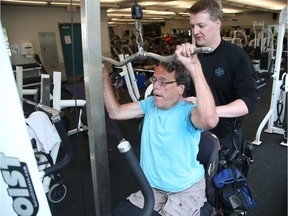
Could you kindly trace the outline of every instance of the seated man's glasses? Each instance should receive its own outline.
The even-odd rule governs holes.
[[[177,82],[176,80],[174,81],[166,81],[157,79],[157,78],[153,76],[151,77],[150,78],[150,82],[152,82],[154,84],[157,82],[158,85],[162,87],[164,87],[169,84],[171,84]]]

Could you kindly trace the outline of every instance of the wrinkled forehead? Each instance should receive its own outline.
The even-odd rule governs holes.
[[[174,78],[175,78],[175,70],[172,70],[172,73],[171,70],[171,68],[169,68],[170,70],[168,70],[168,68],[163,65],[161,64],[154,67],[154,76],[158,78],[161,77],[165,79]]]

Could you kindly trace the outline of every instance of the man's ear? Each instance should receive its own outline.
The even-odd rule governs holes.
[[[184,95],[183,94],[185,90],[185,85],[181,84],[180,83],[177,87],[179,96],[180,95]]]

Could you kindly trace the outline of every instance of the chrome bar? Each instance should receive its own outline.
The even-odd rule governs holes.
[[[174,61],[176,57],[175,54],[168,56],[162,56],[151,52],[141,51],[143,52],[138,52],[130,56],[122,61],[117,61],[111,58],[107,58],[109,57],[102,56],[102,62],[110,63],[111,64],[115,66],[121,67],[125,65],[134,60],[150,58],[163,62],[167,62],[168,63]],[[194,53],[209,53],[211,52],[211,48],[209,47],[199,47],[194,49]]]
[[[43,111],[50,114],[55,117],[59,116],[60,117],[64,116],[64,115],[63,111],[59,111],[59,110],[53,108],[41,103],[37,103],[29,100],[27,99],[22,98],[22,101],[26,103],[27,104],[35,106],[35,109],[39,111]]]

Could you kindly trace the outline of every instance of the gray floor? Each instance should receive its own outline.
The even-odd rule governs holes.
[[[261,137],[262,144],[258,146],[254,144],[255,152],[255,161],[251,167],[249,175],[249,180],[258,198],[257,206],[247,214],[250,216],[287,216],[287,147],[280,145],[283,140],[283,136],[281,135],[262,132]],[[255,113],[246,117],[244,125],[245,132],[244,133],[247,140],[255,140],[256,133],[259,125],[269,109],[270,105],[270,100],[272,85],[271,79],[267,85],[259,89],[259,95],[260,97],[257,109]],[[266,129],[267,125],[263,128]]]
[[[287,148],[278,144],[283,140],[283,135],[269,134],[263,132],[261,135],[262,145],[255,146],[255,161],[251,167],[249,177],[250,183],[257,197],[257,206],[247,214],[250,216],[287,216]],[[74,216],[95,215],[89,158],[88,137],[86,133],[82,133],[71,137],[75,153],[73,160],[66,168],[61,171],[64,179],[64,182],[68,189],[68,193],[64,200],[57,204],[50,203],[51,211],[54,216]],[[112,208],[132,192],[139,190],[122,156],[116,151],[109,154],[110,163],[109,167]],[[260,98],[257,110],[254,114],[246,117],[244,124],[244,131],[245,139],[253,141],[255,137],[258,126],[269,109],[270,104],[271,86],[272,88],[271,80],[267,85],[258,90]],[[137,129],[140,120],[130,120],[128,121],[117,122],[125,138],[130,141],[137,156],[139,155],[139,133]]]

